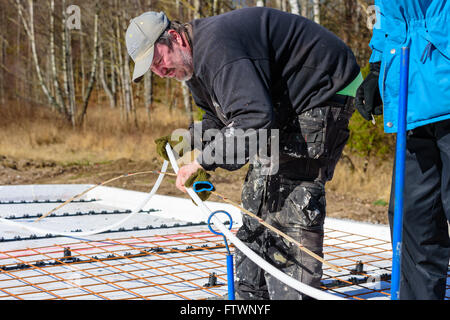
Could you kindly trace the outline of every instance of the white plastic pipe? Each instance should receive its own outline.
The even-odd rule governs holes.
[[[282,282],[294,289],[313,298],[320,300],[346,300],[344,298],[331,294],[325,292],[307,285],[289,276],[270,264],[249,248],[232,233],[228,229],[215,215],[211,219],[220,232],[224,235],[243,253],[256,264],[270,274]],[[192,188],[187,188],[187,193],[200,208],[208,219],[212,212],[198,196]],[[177,175],[179,168],[171,148],[169,144],[166,144],[166,150],[171,164],[174,170]]]
[[[48,234],[64,236],[73,237],[82,237],[89,236],[101,233],[112,229],[117,227],[121,225],[130,219],[135,215],[141,211],[142,209],[150,200],[157,191],[163,179],[168,166],[168,162],[164,161],[162,168],[157,180],[154,185],[147,197],[143,200],[141,204],[137,207],[123,219],[113,224],[99,229],[86,232],[63,232],[39,228],[29,225],[17,222],[2,218],[0,218],[0,223],[26,230],[40,234]]]

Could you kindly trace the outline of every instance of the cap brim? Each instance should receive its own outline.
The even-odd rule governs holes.
[[[145,55],[136,59],[135,61],[135,65],[133,73],[133,81],[135,82],[139,82],[147,71],[149,71],[150,68],[153,60],[154,52],[154,46],[152,46]]]

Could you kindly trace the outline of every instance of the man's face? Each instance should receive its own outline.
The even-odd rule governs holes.
[[[169,32],[173,31],[171,34],[173,36],[172,49],[164,44],[156,43],[154,49],[154,56],[151,68],[152,72],[161,77],[175,78],[179,81],[187,81],[193,76],[193,64],[191,51],[186,39],[183,39],[176,31],[170,30]]]

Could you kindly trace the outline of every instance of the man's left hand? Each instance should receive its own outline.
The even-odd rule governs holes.
[[[379,115],[383,114],[383,102],[381,97],[378,83],[380,68],[380,61],[375,63],[370,63],[370,72],[358,89],[356,94],[355,101],[356,107],[359,112],[363,118],[369,121],[373,119],[373,115]]]

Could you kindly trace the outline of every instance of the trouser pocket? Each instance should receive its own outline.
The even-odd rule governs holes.
[[[300,182],[284,179],[282,178],[280,182],[280,188],[278,204],[279,210],[276,211],[273,218],[278,226],[282,229],[288,231],[297,229],[314,230],[322,230],[326,212],[326,201],[324,185],[319,182]]]
[[[264,258],[270,263],[292,277],[308,285],[315,287],[319,287],[322,274],[322,263],[314,257],[303,251],[297,246],[292,244],[288,244],[284,239],[274,234],[271,234],[266,237],[266,244],[264,252]],[[288,235],[295,239],[305,248],[323,258],[323,230],[311,231],[300,229],[295,232],[289,232]],[[266,278],[271,296],[278,296],[281,298],[286,298],[294,293],[287,294],[292,289],[266,273]]]
[[[317,159],[322,156],[325,150],[326,126],[327,116],[330,109],[329,107],[317,107],[300,114],[297,118],[284,129],[283,135],[280,140],[280,144],[281,152],[295,158],[306,158]]]
[[[349,138],[349,133],[348,126],[349,120],[354,111],[353,99],[348,98],[347,104],[340,106],[322,106],[311,109],[298,115],[294,122],[290,123],[284,128],[282,137],[280,139],[280,149],[282,154],[290,158],[305,158],[313,160],[318,160],[324,171],[323,181],[331,180],[336,165]]]

